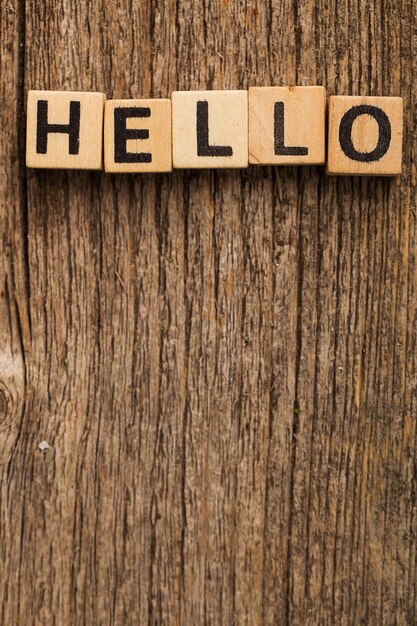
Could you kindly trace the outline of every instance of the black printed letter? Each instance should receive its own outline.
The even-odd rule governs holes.
[[[207,156],[211,157],[224,156],[233,156],[233,150],[231,146],[221,146],[209,145],[209,133],[208,110],[208,101],[197,101],[197,152],[198,156]]]
[[[116,163],[152,163],[152,153],[141,152],[143,153],[131,153],[126,151],[126,143],[128,139],[140,139],[144,140],[149,139],[149,130],[145,129],[127,129],[125,121],[129,118],[148,118],[152,115],[149,107],[119,107],[114,110],[114,157]]]
[[[352,108],[345,113],[341,121],[339,129],[339,139],[340,145],[345,155],[353,160],[361,162],[371,162],[380,160],[386,153],[390,147],[391,139],[391,124],[385,112],[381,109],[377,107],[368,105],[359,105]],[[375,149],[370,152],[360,152],[355,149],[352,140],[352,127],[355,120],[362,115],[369,115],[377,121],[379,129],[378,143]]]
[[[275,155],[282,156],[280,155],[291,156],[304,156],[308,155],[308,147],[286,147],[284,140],[284,102],[276,102],[274,106],[274,149]]]
[[[38,154],[47,154],[48,133],[67,133],[69,136],[69,154],[74,155],[79,153],[80,110],[80,101],[70,101],[70,107],[69,124],[52,124],[48,123],[48,102],[45,100],[39,100],[37,104],[37,133],[36,150]]]

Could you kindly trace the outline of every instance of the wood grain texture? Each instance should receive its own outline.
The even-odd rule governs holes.
[[[412,625],[416,623],[417,218],[416,213],[416,14],[414,0],[226,1],[175,0],[9,1],[0,3],[1,141],[0,145],[2,250],[0,277],[0,623],[10,626],[86,624],[213,625]],[[250,168],[244,171],[190,171],[148,176],[111,176],[96,172],[26,171],[24,167],[24,96],[28,89],[97,90],[115,98],[166,97],[175,89],[237,89],[270,84],[324,84],[330,94],[402,95],[405,114],[404,172],[400,180],[327,178],[321,168]]]

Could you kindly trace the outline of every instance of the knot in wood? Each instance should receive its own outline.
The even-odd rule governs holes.
[[[0,425],[7,417],[9,412],[10,398],[8,391],[4,387],[0,382]]]

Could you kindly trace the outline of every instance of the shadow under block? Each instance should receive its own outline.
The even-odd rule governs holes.
[[[111,173],[119,173],[172,172],[172,166],[171,99],[137,99],[135,100],[107,100],[105,107],[104,136],[104,153],[105,171]]]
[[[394,176],[401,173],[402,159],[403,113],[403,102],[401,97],[382,97],[330,96],[329,101],[329,121],[327,173],[335,175],[355,175]]]
[[[244,168],[248,166],[248,98],[247,91],[239,90],[224,90],[222,91],[178,91],[172,93],[173,149],[173,168]]]
[[[29,91],[27,106],[27,123],[26,166],[33,168],[68,169],[85,169],[98,170],[102,169],[103,117],[106,94],[95,92],[42,91]]]
[[[309,165],[325,163],[325,133],[326,91],[324,87],[318,86],[297,87],[288,86],[284,87],[253,87],[249,89],[249,163],[256,165]]]

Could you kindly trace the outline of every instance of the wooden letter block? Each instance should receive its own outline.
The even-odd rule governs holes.
[[[303,87],[253,87],[249,89],[249,163],[261,165],[301,165],[324,164],[325,160],[325,131],[326,91],[324,87],[319,86]]]
[[[333,96],[329,97],[329,128],[327,174],[354,175],[393,176],[401,173],[402,157],[403,111],[402,97],[374,97]]]
[[[208,91],[172,92],[173,145],[173,162],[174,168],[243,168],[248,166],[248,102],[247,91],[236,90]]]
[[[106,97],[104,93],[89,92],[29,91],[27,107],[27,128],[26,165],[33,168],[70,169],[89,169],[98,170],[102,169],[103,116]]]
[[[137,99],[135,100],[107,100],[105,108],[104,139],[105,167],[106,172],[118,173],[127,172],[133,173],[156,172],[172,172],[172,166],[171,99]]]

